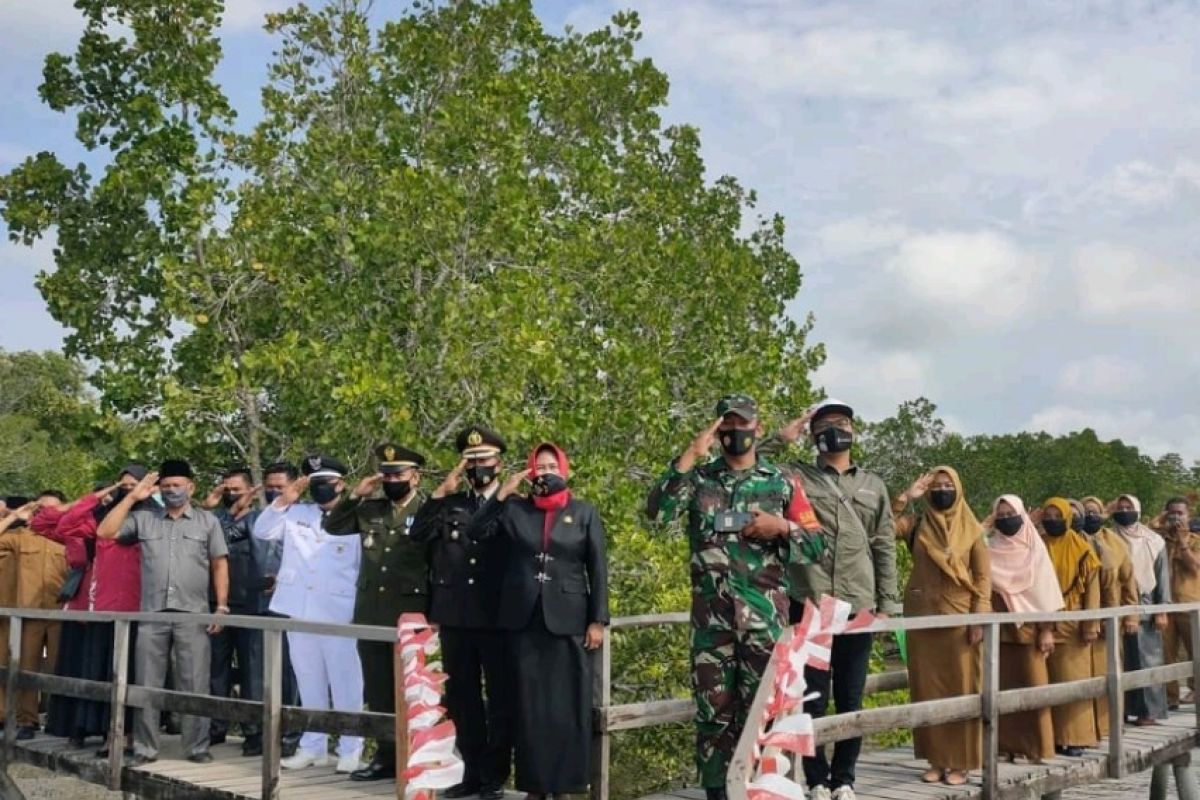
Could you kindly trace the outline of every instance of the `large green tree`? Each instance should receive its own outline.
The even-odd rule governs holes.
[[[755,212],[755,195],[732,177],[706,174],[696,128],[663,124],[668,78],[635,50],[640,36],[636,14],[619,14],[597,31],[547,32],[526,0],[419,2],[383,24],[370,24],[365,2],[338,0],[269,17],[277,45],[256,125],[240,128],[213,74],[220,60],[218,0],[80,2],[89,23],[74,54],[48,57],[42,94],[52,108],[76,116],[79,141],[106,157],[98,174],[43,152],[0,179],[0,204],[12,237],[25,242],[56,233],[56,270],[38,281],[52,312],[69,329],[68,350],[99,365],[93,379],[104,407],[154,433],[148,451],[189,453],[206,469],[326,448],[364,467],[372,443],[390,436],[432,453],[442,469],[455,460],[448,446],[460,425],[482,419],[505,433],[519,454],[542,437],[558,440],[574,456],[576,491],[598,502],[609,529],[615,613],[679,609],[687,604],[685,544],[642,529],[637,515],[650,480],[710,416],[716,398],[732,390],[756,393],[771,414],[794,413],[812,398],[807,376],[823,356],[783,309],[800,288],[800,269],[784,246],[784,221]],[[621,786],[632,793],[690,769],[687,732],[636,734],[619,742]],[[654,641],[618,647],[619,699],[685,690],[680,641],[670,670],[636,657]]]

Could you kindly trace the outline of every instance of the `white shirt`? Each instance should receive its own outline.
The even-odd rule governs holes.
[[[283,539],[283,551],[275,589],[269,607],[272,612],[307,621],[337,623],[350,623],[353,617],[358,576],[362,558],[361,539],[358,535],[334,536],[325,531],[322,524],[323,511],[314,503],[296,503],[282,511],[273,504],[264,509],[254,524],[253,533],[255,538],[267,540]]]

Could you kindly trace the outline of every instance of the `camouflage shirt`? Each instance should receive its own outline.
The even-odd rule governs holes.
[[[717,514],[724,511],[747,512],[757,510],[781,516],[804,526],[813,522],[804,494],[797,481],[786,476],[780,468],[760,458],[753,469],[734,471],[720,457],[687,473],[678,472],[674,462],[648,495],[647,514],[655,522],[670,522],[687,508],[686,530],[691,550],[690,569],[693,596],[692,625],[699,627],[717,627],[735,630],[766,630],[777,636],[787,624],[789,563],[806,563],[819,556],[824,543],[819,532],[811,533],[802,527],[791,537],[768,540],[749,539],[736,532],[717,532],[714,525]]]

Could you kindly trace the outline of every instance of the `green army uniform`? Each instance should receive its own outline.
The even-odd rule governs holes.
[[[717,513],[761,511],[795,520],[796,487],[780,468],[760,458],[753,468],[736,472],[720,457],[685,474],[678,471],[673,463],[649,494],[647,516],[658,522],[669,522],[687,509],[686,532],[690,543],[692,683],[696,706],[697,762],[701,783],[706,788],[724,787],[728,767],[754,697],[776,642],[788,624],[789,594],[788,564],[819,556],[822,539],[800,531],[788,538],[761,541],[744,537],[737,532],[716,532]]]
[[[332,535],[361,535],[363,557],[358,580],[354,616],[354,624],[395,626],[400,614],[412,612],[427,613],[429,600],[429,569],[428,546],[411,540],[410,531],[424,497],[414,489],[403,502],[394,502],[385,498],[358,498],[349,493],[328,514],[324,527]],[[364,695],[369,711],[382,713],[395,713],[393,646],[386,642],[358,641],[358,648],[363,669]],[[384,445],[377,449],[381,471],[389,468],[385,450],[397,459],[403,459],[407,468],[417,468],[425,462],[422,456],[394,445]],[[394,768],[394,742],[379,740],[376,760]]]

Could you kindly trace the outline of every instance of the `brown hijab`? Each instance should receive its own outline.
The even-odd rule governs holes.
[[[969,566],[970,551],[982,536],[982,527],[965,500],[961,479],[954,468],[947,466],[938,466],[933,470],[933,474],[943,473],[949,476],[955,487],[957,496],[953,505],[943,512],[929,506],[922,515],[914,540],[921,543],[930,559],[947,577],[963,588],[974,589],[973,581]]]

